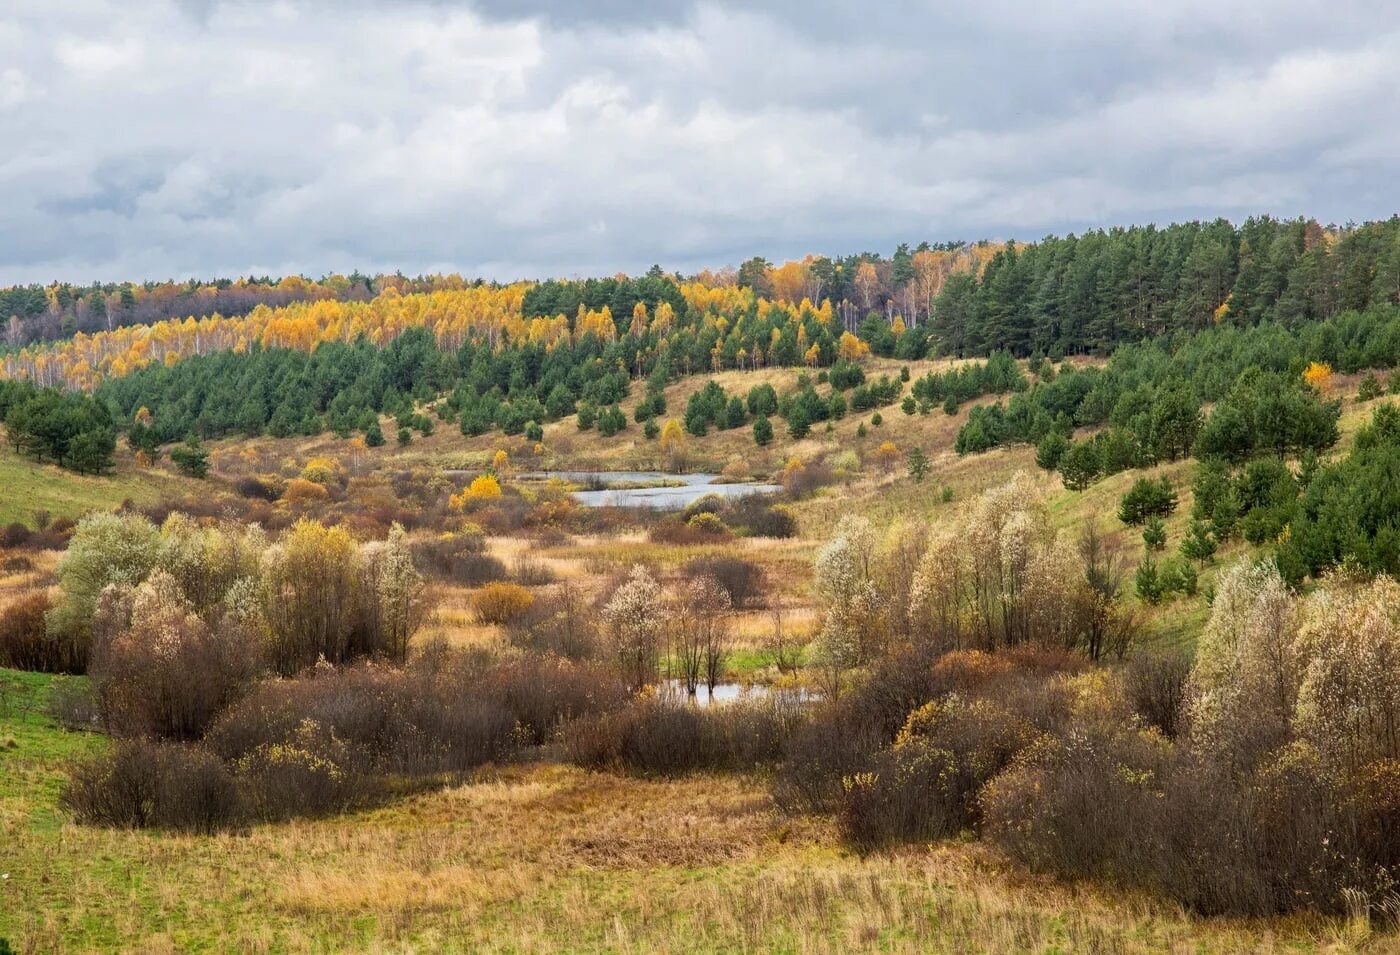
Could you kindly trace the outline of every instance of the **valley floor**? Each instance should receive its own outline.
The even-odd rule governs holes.
[[[971,843],[926,847],[862,858],[840,848],[828,822],[787,818],[775,810],[760,777],[699,775],[676,781],[653,781],[586,772],[549,763],[480,771],[473,780],[344,817],[254,827],[243,833],[207,837],[93,829],[69,824],[56,803],[63,761],[104,744],[98,736],[61,730],[45,714],[52,678],[0,670],[0,934],[20,952],[702,952],[725,951],[830,952],[1258,952],[1395,950],[1393,938],[1374,937],[1364,924],[1312,919],[1261,924],[1194,919],[1170,905],[1026,877]]]

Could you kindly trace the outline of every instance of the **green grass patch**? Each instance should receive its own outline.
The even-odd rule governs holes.
[[[47,511],[51,516],[75,519],[90,511],[115,509],[128,499],[138,504],[152,503],[165,492],[178,489],[183,480],[158,472],[136,472],[121,470],[106,476],[83,475],[49,464],[40,464],[5,450],[0,450],[0,487],[5,490],[0,496],[0,525],[18,522],[33,527],[36,511]]]

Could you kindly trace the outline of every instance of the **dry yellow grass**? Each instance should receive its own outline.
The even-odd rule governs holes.
[[[261,827],[236,836],[194,837],[83,829],[39,830],[19,819],[6,826],[7,905],[0,929],[40,951],[469,952],[653,952],[750,951],[839,952],[1206,951],[1383,950],[1390,940],[1340,922],[1317,920],[1261,924],[1193,920],[1172,907],[1017,875],[976,845],[955,845],[863,858],[839,851],[826,823],[786,819],[772,808],[761,780],[708,776],[658,783],[543,766],[481,773],[477,782],[415,797],[395,806],[339,818]]]

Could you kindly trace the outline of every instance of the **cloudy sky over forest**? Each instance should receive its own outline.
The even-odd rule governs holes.
[[[858,4],[811,0],[766,3],[450,0],[6,0],[0,27],[0,283],[288,272],[448,270],[504,278],[736,264],[746,257],[889,250],[899,241],[1019,237],[1128,223],[1264,213],[1337,221],[1387,217],[1400,209],[1400,21],[1390,3],[1189,0]]]

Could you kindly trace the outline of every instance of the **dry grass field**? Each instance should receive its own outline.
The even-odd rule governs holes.
[[[1383,952],[1393,945],[1362,921],[1307,919],[1265,923],[1194,919],[1172,906],[1105,890],[1060,885],[1019,874],[990,852],[969,842],[862,857],[839,848],[828,821],[786,817],[774,810],[762,777],[704,774],[666,782],[592,773],[549,763],[479,770],[472,780],[341,817],[260,826],[220,836],[194,836],[85,828],[67,822],[55,802],[63,760],[104,744],[99,737],[60,731],[41,711],[52,680],[0,671],[5,690],[0,783],[0,936],[15,939],[20,952],[728,952]]]

